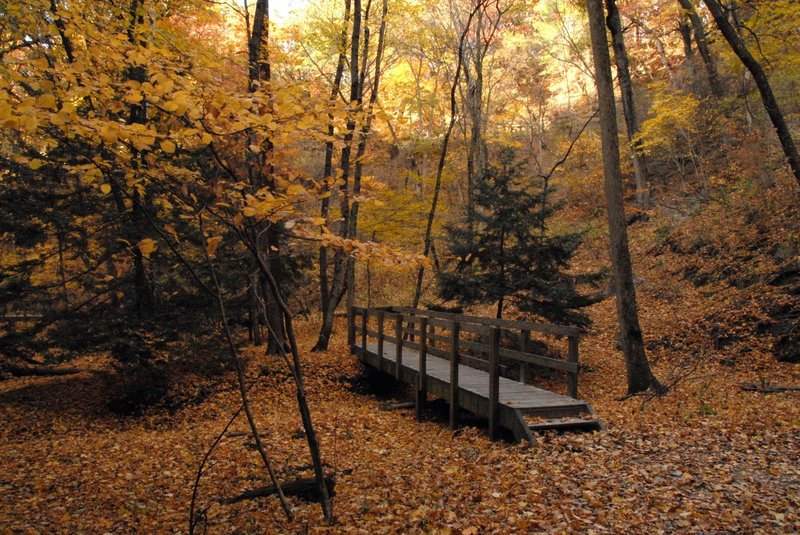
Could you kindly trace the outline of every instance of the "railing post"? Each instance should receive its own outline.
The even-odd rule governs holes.
[[[491,331],[491,349],[489,357],[489,392],[488,409],[489,431],[490,438],[493,440],[497,438],[499,423],[499,363],[500,357],[499,353],[500,343],[500,328],[494,327]]]
[[[568,361],[577,364],[579,363],[579,338],[576,334],[568,337],[569,344]],[[573,398],[577,399],[578,395],[578,371],[573,372],[569,372],[567,377],[568,383],[568,395]]]
[[[459,367],[459,347],[460,325],[458,321],[453,321],[451,327],[451,338],[450,343],[451,347],[450,360],[450,428],[455,430],[457,426],[457,417],[459,404],[458,393]]]
[[[347,339],[348,346],[352,347],[356,343],[355,322],[355,307],[347,307],[347,323],[348,327],[347,331],[348,335],[348,341]]]
[[[378,326],[378,333],[377,350],[378,356],[382,361],[384,354],[384,311],[380,310],[377,312]]]
[[[417,381],[417,390],[415,402],[416,414],[416,419],[421,422],[422,414],[427,397],[427,332],[428,322],[427,318],[421,317],[419,319],[420,328],[419,347],[419,365]]]
[[[355,323],[348,322],[347,327],[348,332],[347,334],[348,342],[348,346],[351,354],[355,353],[354,342],[356,338],[355,327]],[[354,310],[351,315],[356,313]],[[351,343],[350,341],[354,341]]]
[[[395,376],[397,380],[401,379],[402,354],[403,338],[403,315],[399,312],[395,319],[395,332],[396,342],[395,347],[396,351],[395,358],[395,362],[396,366],[395,371]]]
[[[362,361],[366,361],[367,349],[367,343],[368,333],[367,335],[368,327],[368,309],[364,308],[362,311],[362,318],[361,323],[362,327],[362,340],[361,357]]]
[[[529,353],[530,330],[522,330],[520,334],[521,338],[520,351],[524,353]],[[528,362],[520,362],[520,383],[526,384],[528,379]]]
[[[428,337],[429,341],[428,346],[431,347],[435,347],[435,325],[431,322],[428,327],[428,331],[429,333]]]

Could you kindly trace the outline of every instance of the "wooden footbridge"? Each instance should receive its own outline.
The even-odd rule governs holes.
[[[578,399],[579,356],[578,352],[580,331],[577,327],[493,319],[402,307],[368,308],[353,307],[350,316],[348,337],[352,350],[362,362],[415,386],[415,414],[420,418],[429,393],[450,403],[450,426],[457,427],[459,408],[488,419],[489,433],[493,439],[497,438],[501,427],[511,431],[516,439],[534,441],[533,431],[553,429],[603,429],[590,404]],[[538,367],[566,373],[566,396],[527,384],[532,369]],[[566,359],[548,357],[533,353],[532,333],[567,339]]]

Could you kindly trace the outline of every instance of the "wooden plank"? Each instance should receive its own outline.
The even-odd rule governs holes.
[[[530,350],[528,350],[530,339],[530,331],[526,330],[522,330],[521,333],[520,347],[520,351],[524,354],[528,354]],[[520,382],[526,385],[528,378],[528,363],[525,361],[521,361],[520,366]]]
[[[500,355],[499,351],[500,335],[500,329],[495,327],[492,331],[491,341],[492,347],[489,360],[489,390],[488,403],[489,435],[492,440],[497,439],[499,428],[498,430],[499,380],[499,361]]]
[[[579,349],[579,340],[577,336],[571,336],[569,339],[569,343],[568,358],[569,362],[575,366],[574,371],[570,371],[567,378],[568,382],[568,395],[573,398],[577,399],[578,395],[578,361],[579,357],[578,353]]]
[[[578,367],[577,363],[542,356],[528,353],[523,353],[518,351],[505,348],[500,348],[500,356],[547,368],[566,371],[570,373],[577,372]]]
[[[364,360],[367,349],[368,327],[368,313],[366,309],[364,309],[361,318],[362,349],[361,355],[361,359]],[[355,324],[354,316],[353,318],[353,324]]]
[[[396,364],[395,373],[396,379],[400,380],[403,356],[403,319],[402,315],[398,314],[395,319],[395,349],[396,347],[395,356],[395,366]]]
[[[459,402],[458,396],[459,380],[459,345],[460,327],[458,322],[454,321],[451,328],[451,338],[450,345],[451,349],[450,360],[450,412],[449,417],[451,429],[455,430],[457,426],[457,417]]]
[[[378,340],[377,353],[379,357],[383,358],[384,354],[384,311],[377,311],[378,327],[377,338]]]
[[[422,414],[427,398],[427,371],[426,367],[427,361],[427,318],[422,318],[420,325],[420,339],[419,362],[418,380],[416,402],[416,417],[419,422],[422,418]]]
[[[417,309],[406,307],[392,307],[393,311],[399,312],[410,315],[423,316],[448,320],[458,320],[462,325],[462,329],[469,323],[487,326],[493,328],[500,327],[510,329],[524,329],[532,331],[563,336],[578,336],[582,333],[578,327],[539,323],[500,319],[493,319],[434,311]]]

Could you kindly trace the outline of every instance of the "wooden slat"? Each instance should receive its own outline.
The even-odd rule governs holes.
[[[415,406],[416,408],[416,417],[419,422],[422,418],[422,414],[427,398],[427,324],[427,318],[422,318],[420,325],[419,362],[418,377],[417,394]]]
[[[402,315],[397,315],[395,319],[395,334],[394,343],[396,348],[395,359],[395,376],[397,380],[400,380],[401,376],[403,345],[403,338],[402,334],[403,328],[403,319]]]
[[[568,395],[573,398],[577,399],[578,393],[578,380],[579,338],[572,336],[574,337],[569,337],[569,344],[568,357],[569,363],[574,365],[575,369],[569,373],[567,378],[568,382]]]
[[[528,348],[530,340],[530,331],[526,330],[522,330],[520,334],[521,339],[520,342],[520,351],[524,354],[528,354],[529,352]],[[520,366],[520,382],[524,384],[527,383],[528,375],[528,363],[525,361],[521,361]]]
[[[384,312],[379,310],[377,313],[378,321],[378,330],[377,334],[378,342],[378,356],[383,357],[384,353],[383,349],[384,347]]]
[[[571,362],[533,354],[525,353],[501,347],[500,352],[501,356],[547,368],[561,370],[569,372],[577,372],[579,364]]]
[[[365,355],[367,346],[368,328],[367,330],[369,316],[366,308],[361,315],[361,324],[362,344],[362,348],[361,357],[362,361],[365,360]],[[353,324],[355,324],[355,316],[353,316]]]
[[[459,345],[460,327],[458,322],[453,322],[451,327],[450,356],[450,424],[451,429],[455,430],[457,426],[457,417],[459,402],[458,398],[459,378]]]
[[[488,418],[489,422],[489,435],[492,440],[496,439],[498,434],[499,398],[499,362],[500,356],[499,352],[500,334],[499,328],[492,329],[492,349],[490,353],[489,366]]]
[[[434,311],[417,309],[406,307],[392,307],[391,310],[397,312],[410,315],[423,316],[448,320],[458,320],[461,324],[463,329],[464,325],[470,323],[488,326],[489,327],[499,327],[513,329],[523,329],[538,332],[563,336],[576,336],[580,335],[580,329],[577,327],[510,320],[500,319],[493,319]]]

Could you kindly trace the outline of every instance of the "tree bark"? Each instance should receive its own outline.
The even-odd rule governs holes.
[[[333,324],[333,316],[336,307],[330,308],[331,301],[333,297],[331,291],[331,281],[328,274],[329,265],[328,258],[329,252],[327,246],[321,246],[319,253],[320,285],[320,305],[323,321],[319,340],[311,351],[319,351],[327,349],[328,342]],[[329,99],[329,106],[334,103],[339,93],[346,59],[347,32],[350,16],[351,0],[345,0],[344,25],[340,36],[338,61]],[[334,144],[332,138],[335,132],[333,116],[329,114],[328,134],[330,138],[325,145],[325,157],[323,171],[326,187],[333,188],[333,158]],[[330,197],[325,197],[321,203],[321,217],[327,221],[329,213]]]
[[[431,250],[432,244],[432,228],[438,204],[438,199],[441,188],[441,181],[446,160],[450,137],[456,121],[456,94],[463,65],[464,57],[464,46],[466,37],[473,19],[478,10],[482,8],[484,2],[480,0],[470,14],[465,27],[459,39],[456,70],[450,92],[450,116],[447,130],[443,139],[438,163],[433,196],[429,213],[427,219],[423,250],[423,256],[427,257]],[[421,264],[418,269],[414,295],[411,308],[418,308],[421,297],[425,265]]]
[[[366,147],[373,119],[373,113],[376,105],[380,84],[381,72],[380,72],[385,45],[386,21],[388,10],[388,0],[383,0],[378,41],[375,57],[373,80],[370,97],[365,114],[365,118],[360,130],[353,174],[353,196],[359,196],[361,189],[361,182],[363,171],[363,163],[366,152]],[[351,256],[347,258],[346,278],[348,322],[352,321],[352,309],[355,305],[355,258]],[[347,237],[356,240],[359,209],[359,201],[354,200],[351,204],[348,225]],[[362,92],[367,68],[368,42],[368,28],[365,26],[365,42],[363,51],[361,80]],[[348,344],[352,344],[355,340],[351,340]],[[349,333],[354,331],[348,330]]]
[[[652,388],[658,391],[663,389],[652,373],[645,351],[642,333],[639,323],[632,267],[628,245],[624,208],[614,93],[603,8],[603,0],[587,0],[587,5],[597,87],[606,194],[610,241],[610,252],[613,276],[616,284],[617,310],[627,371],[628,393],[632,394]]]
[[[350,219],[351,214],[350,197],[351,193],[350,174],[352,147],[356,129],[356,114],[362,109],[363,93],[359,64],[362,24],[361,0],[353,0],[353,22],[350,53],[350,89],[349,102],[352,106],[349,112],[340,159],[340,168],[342,172],[340,190],[340,210],[341,220],[338,231],[340,236],[347,238],[351,230]],[[317,341],[313,349],[315,351],[323,351],[327,349],[333,327],[335,311],[347,289],[349,262],[347,255],[340,248],[334,255],[334,273],[330,288],[328,305],[323,311],[323,321]],[[347,324],[353,321],[352,314],[348,311]],[[348,344],[352,346],[352,340],[348,340]]]
[[[260,90],[269,91],[269,83],[271,79],[271,71],[269,49],[269,0],[257,0],[253,20],[252,32],[248,40],[248,82],[250,91],[255,92]],[[265,136],[258,154],[253,154],[249,147],[255,143],[253,132],[248,132],[247,157],[248,173],[251,185],[256,191],[264,187],[275,189],[272,162],[273,145],[269,135]],[[265,320],[268,326],[267,353],[276,355],[279,351],[278,346],[285,344],[285,336],[280,309],[277,305],[277,297],[272,289],[264,280],[260,280],[258,285],[261,290],[261,295],[256,291],[257,296],[264,300]],[[264,224],[257,225],[253,230],[259,252],[266,251],[267,261],[276,280],[282,281],[283,277],[279,224],[271,223],[265,229]]]
[[[718,0],[703,0],[711,13],[716,25],[740,60],[751,74],[759,90],[762,101],[775,129],[785,155],[796,179],[800,185],[800,158],[795,143],[776,98],[773,92],[767,76],[762,66],[750,53],[745,43],[726,17],[723,9]]]
[[[140,320],[151,315],[155,307],[155,295],[147,273],[144,256],[138,246],[141,240],[145,238],[144,228],[145,224],[144,205],[147,201],[146,192],[134,188],[131,195],[132,205],[130,214],[131,224],[131,237],[129,241],[133,244],[134,266],[134,280],[135,302],[137,314]],[[143,12],[143,0],[131,0],[130,9],[130,19],[127,36],[130,44],[134,46],[146,46],[147,42],[137,36],[137,28],[144,23]],[[146,101],[136,104],[130,104],[127,124],[147,124],[147,112]],[[139,65],[128,68],[126,77],[141,84],[147,81],[147,74],[144,66]],[[132,149],[131,164],[134,173],[138,172],[140,162],[144,156],[141,150]]]
[[[710,89],[713,96],[719,100],[724,94],[716,67],[716,64],[710,52],[703,22],[696,10],[692,0],[678,0],[678,2],[688,17],[692,27],[698,51],[702,59],[706,72]]]
[[[684,53],[684,58],[688,61],[692,61],[694,53],[692,46],[692,31],[690,22],[688,21],[688,17],[684,12],[679,21],[679,31],[682,40]]]
[[[636,203],[639,208],[646,208],[649,203],[649,193],[648,180],[644,158],[638,148],[638,143],[634,142],[635,137],[639,130],[634,100],[632,79],[630,74],[628,54],[626,49],[620,15],[615,0],[606,0],[608,15],[606,21],[612,37],[612,43],[620,88],[628,142],[629,142],[634,171],[636,194]]]

